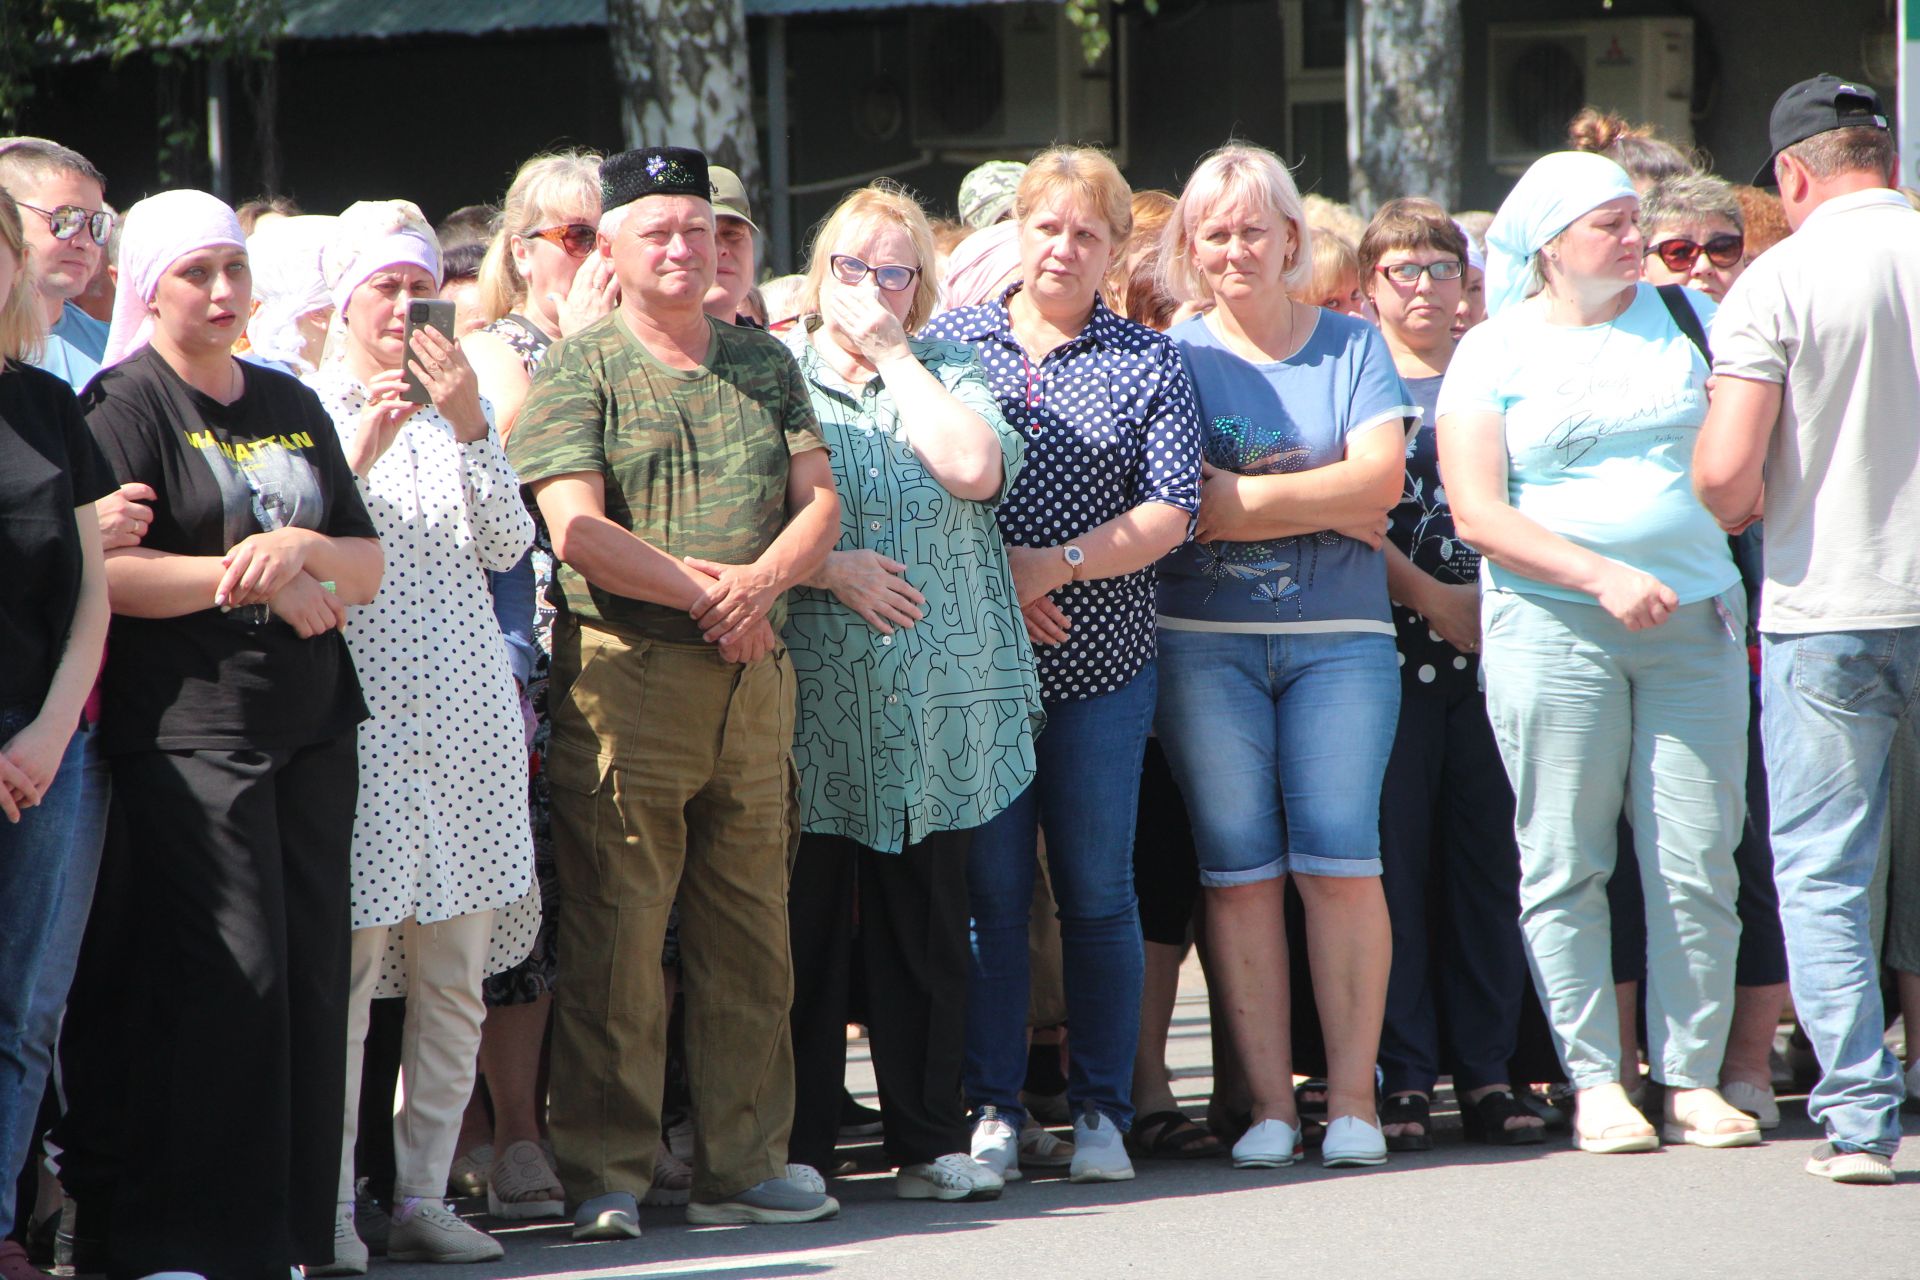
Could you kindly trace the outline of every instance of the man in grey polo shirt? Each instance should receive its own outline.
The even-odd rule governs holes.
[[[1920,341],[1920,216],[1891,185],[1895,151],[1882,104],[1871,88],[1824,74],[1790,88],[1772,110],[1772,156],[1755,183],[1778,186],[1792,236],[1757,259],[1729,292],[1714,324],[1715,384],[1694,460],[1695,491],[1729,531],[1743,528],[1764,513],[1766,572],[1761,614],[1764,740],[1769,776],[1772,843],[1796,1009],[1823,1067],[1809,1110],[1830,1139],[1816,1148],[1806,1170],[1839,1182],[1889,1183],[1900,1134],[1901,1073],[1881,1041],[1885,1021],[1867,896],[1888,818],[1891,744],[1920,697]]]

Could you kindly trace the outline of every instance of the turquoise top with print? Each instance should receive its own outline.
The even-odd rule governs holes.
[[[1683,605],[1716,596],[1740,580],[1724,533],[1693,494],[1690,462],[1706,414],[1708,365],[1675,322],[1655,287],[1642,282],[1627,310],[1609,323],[1587,326],[1546,324],[1543,298],[1509,308],[1466,333],[1448,367],[1436,414],[1487,413],[1501,414],[1508,457],[1508,500],[1514,509],[1575,544],[1648,573],[1671,587]],[[1593,595],[1531,579],[1488,561],[1482,572],[1487,586],[1593,604]],[[1694,290],[1684,294],[1710,329],[1716,305]]]
[[[927,599],[922,620],[884,636],[828,591],[805,587],[791,592],[784,636],[799,681],[794,752],[805,831],[843,836],[891,854],[934,833],[977,827],[999,813],[1028,787],[1035,773],[1034,738],[1042,718],[1039,684],[996,515],[997,503],[957,498],[932,477],[911,449],[894,400],[879,377],[858,388],[845,383],[798,332],[792,341],[833,466],[842,519],[836,551],[869,550],[908,566],[903,577]],[[972,347],[964,343],[914,340],[910,350],[951,392],[988,422],[1001,443],[1006,494],[1024,465],[1025,441],[1005,421]]]

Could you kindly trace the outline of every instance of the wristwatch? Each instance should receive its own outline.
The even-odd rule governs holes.
[[[1084,563],[1085,557],[1084,550],[1070,542],[1062,546],[1063,554],[1070,571],[1070,581],[1079,581],[1081,567]]]

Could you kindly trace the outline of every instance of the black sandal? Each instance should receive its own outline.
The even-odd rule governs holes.
[[[1421,1126],[1420,1133],[1386,1134],[1385,1139],[1387,1150],[1397,1152],[1414,1152],[1431,1150],[1433,1145],[1430,1099],[1426,1094],[1412,1093],[1388,1097],[1381,1106],[1378,1117],[1382,1126],[1414,1124]]]
[[[1500,1089],[1484,1095],[1475,1103],[1461,1097],[1461,1110],[1464,1132],[1467,1139],[1495,1146],[1535,1145],[1544,1142],[1544,1127],[1532,1125],[1508,1129],[1507,1121],[1514,1117],[1537,1118],[1534,1112],[1519,1102],[1510,1090]]]
[[[1227,1150],[1218,1137],[1177,1110],[1165,1110],[1137,1118],[1125,1138],[1125,1146],[1133,1156],[1155,1159],[1200,1159],[1220,1156]]]
[[[1294,1090],[1297,1112],[1301,1119],[1324,1121],[1328,1118],[1328,1108],[1330,1089],[1328,1081],[1321,1078],[1310,1078],[1297,1085]],[[1321,1097],[1309,1099],[1307,1093],[1318,1093]]]

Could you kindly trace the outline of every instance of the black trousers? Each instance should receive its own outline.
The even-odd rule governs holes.
[[[936,833],[896,854],[879,853],[843,837],[803,835],[788,891],[795,992],[791,1023],[796,1078],[795,1109],[788,1159],[824,1169],[830,1166],[837,1139],[846,1055],[845,1028],[856,952],[866,992],[871,1047],[884,1125],[884,1150],[899,1165],[968,1150],[970,1134],[961,1088],[965,1047],[965,1004],[969,955],[966,859],[971,831]]]
[[[1508,1062],[1515,1052],[1522,998],[1529,981],[1519,924],[1520,861],[1514,835],[1514,800],[1480,692],[1465,682],[1423,685],[1405,673],[1400,718],[1385,777],[1380,826],[1384,892],[1391,918],[1393,953],[1379,1055],[1386,1092],[1431,1091],[1444,1066],[1462,1091],[1507,1081]]]
[[[330,1260],[345,1078],[345,1002],[348,983],[350,849],[357,790],[356,739],[352,732],[300,749],[143,752],[115,760],[115,789],[140,851],[133,868],[137,962],[125,1114],[126,1142],[107,1242],[110,1278],[128,1280],[159,1271],[195,1271],[214,1280],[285,1280],[289,1266]]]

